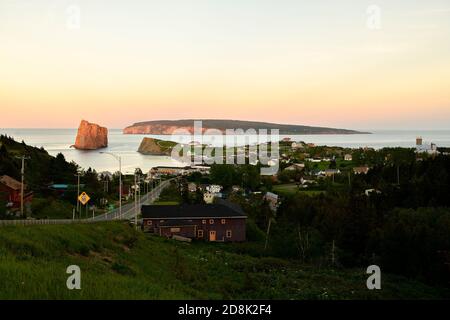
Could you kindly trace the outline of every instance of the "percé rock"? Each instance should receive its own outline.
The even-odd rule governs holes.
[[[175,142],[160,140],[152,138],[144,137],[139,147],[138,152],[145,155],[170,155],[172,149],[176,144]]]
[[[245,130],[252,129],[258,130],[263,129],[271,130],[272,129],[278,129],[280,134],[291,134],[295,135],[310,134],[355,134],[368,133],[366,132],[360,132],[353,130],[297,125],[293,125],[270,123],[250,121],[230,120],[216,120],[204,119],[206,120],[197,119],[202,121],[202,133],[208,129],[216,129],[224,133],[226,129],[241,129]],[[124,134],[144,134],[167,135],[171,135],[178,129],[182,129],[189,134],[193,134],[194,130],[194,119],[187,120],[162,120],[142,122],[136,123],[122,130]]]
[[[73,145],[76,149],[85,150],[93,150],[106,147],[108,146],[108,129],[104,127],[99,126],[98,124],[90,123],[88,121],[82,120],[78,129],[78,131],[75,144]]]

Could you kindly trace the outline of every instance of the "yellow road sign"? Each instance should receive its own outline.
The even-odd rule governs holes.
[[[80,202],[84,205],[85,205],[89,202],[90,198],[85,192],[84,192],[80,194],[78,198]]]

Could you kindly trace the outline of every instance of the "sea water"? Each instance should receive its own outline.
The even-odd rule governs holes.
[[[122,172],[127,173],[133,173],[135,168],[140,168],[145,172],[156,166],[179,166],[183,165],[167,156],[161,156],[143,155],[137,152],[140,143],[145,136],[165,140],[172,140],[178,142],[190,142],[192,137],[182,136],[144,135],[136,135],[122,134],[122,129],[110,129],[108,139],[109,143],[108,147],[100,150],[84,151],[71,148],[75,141],[77,129],[9,129],[0,129],[0,134],[5,134],[20,142],[23,140],[26,144],[46,149],[52,155],[63,154],[68,161],[74,161],[81,167],[86,169],[90,167],[99,171],[109,171],[113,172],[118,170],[118,161],[108,154],[100,154],[100,151],[112,152],[122,157]],[[354,148],[363,147],[372,147],[378,149],[384,147],[414,147],[416,136],[422,136],[425,143],[436,143],[438,147],[450,147],[450,130],[425,131],[421,130],[416,131],[370,130],[364,130],[373,134],[335,135],[280,135],[280,139],[287,137],[294,141],[302,141],[319,145],[337,146]],[[205,136],[202,142],[208,144],[217,145],[221,143],[221,137],[215,136]]]

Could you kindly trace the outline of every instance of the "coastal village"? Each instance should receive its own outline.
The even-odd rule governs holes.
[[[245,221],[247,217],[241,206],[243,201],[256,201],[267,206],[274,216],[284,197],[296,195],[307,195],[314,196],[323,194],[332,189],[338,190],[346,185],[350,187],[354,178],[360,175],[367,175],[372,167],[396,162],[400,153],[414,154],[417,161],[430,157],[434,157],[442,153],[434,143],[425,144],[421,137],[417,137],[414,149],[389,149],[378,151],[371,148],[354,149],[338,147],[319,146],[301,141],[292,141],[289,137],[279,141],[280,159],[272,159],[279,163],[278,173],[268,176],[261,176],[247,165],[240,167],[246,168],[239,179],[233,179],[233,173],[239,165],[206,164],[186,166],[156,166],[145,172],[138,168],[133,176],[123,176],[120,204],[134,203],[138,223],[144,231],[188,242],[193,239],[211,241],[245,241]],[[39,185],[38,191],[26,184],[26,179],[22,182],[6,174],[0,176],[0,191],[3,201],[3,218],[35,220],[46,219],[89,219],[116,210],[120,203],[116,197],[119,177],[123,173],[103,171],[98,173],[91,169],[85,170],[78,168],[73,176],[67,180],[51,181],[45,185]],[[83,120],[80,125],[74,147],[78,149],[93,150],[106,147],[108,143],[108,133],[107,129]],[[144,137],[138,152],[149,155],[168,155],[175,143]],[[141,195],[148,193],[163,181],[170,181],[169,188],[163,190],[159,198],[151,203],[141,201]],[[58,205],[62,212],[47,216],[41,215],[39,205],[46,197]],[[79,195],[84,191],[88,192],[92,200],[89,204],[80,205]],[[367,197],[372,193],[381,193],[375,186],[368,186],[363,192]],[[245,156],[248,162],[250,146],[241,146],[240,150],[245,152]],[[256,163],[252,167],[259,168],[262,164]],[[0,147],[5,149],[4,142]],[[442,154],[448,155],[445,149]],[[195,147],[196,142],[189,145]]]
[[[102,153],[117,160],[117,171],[97,171],[66,160],[63,154],[51,155],[44,149],[30,146],[5,135],[0,135],[0,226],[6,232],[24,232],[33,234],[40,239],[20,247],[30,257],[38,253],[43,242],[48,248],[64,242],[62,256],[89,261],[109,274],[121,274],[123,281],[132,281],[137,273],[144,282],[149,273],[147,265],[163,263],[160,273],[177,277],[169,282],[153,277],[150,282],[164,286],[168,283],[189,283],[189,289],[203,286],[204,281],[192,283],[193,271],[199,278],[212,270],[208,277],[216,277],[218,269],[234,286],[221,295],[224,285],[215,289],[221,297],[288,297],[323,296],[323,284],[319,293],[316,282],[303,283],[318,278],[309,271],[304,277],[304,268],[321,272],[319,278],[333,283],[333,296],[354,298],[354,293],[343,291],[336,278],[347,286],[349,281],[364,275],[363,266],[380,263],[388,274],[407,275],[415,281],[426,278],[426,282],[412,285],[426,288],[436,296],[443,296],[438,286],[449,275],[448,219],[449,198],[446,193],[450,184],[450,165],[449,148],[440,147],[420,137],[412,137],[410,148],[351,148],[318,145],[285,137],[278,141],[279,156],[264,163],[257,161],[250,164],[250,152],[262,147],[246,145],[233,148],[232,152],[244,151],[246,164],[208,164],[208,158],[197,154],[195,147],[203,151],[207,146],[194,141],[187,144],[192,159],[199,163],[189,165],[136,168],[132,174],[121,172],[121,156],[108,152],[108,130],[83,120],[73,147],[88,152]],[[136,151],[145,156],[156,155],[166,157],[177,143],[146,136]],[[411,297],[411,291],[402,288],[402,282],[390,290],[372,295]],[[351,282],[352,291],[360,298],[366,295],[359,288],[364,280]],[[352,277],[331,278],[320,270],[344,272]],[[273,163],[279,168],[274,174],[261,175],[262,170]],[[267,283],[276,283],[277,287],[267,294]],[[6,238],[4,245],[15,250],[14,244]],[[272,281],[282,277],[285,284]],[[113,246],[117,252],[110,257]],[[404,248],[414,248],[414,254]],[[124,254],[133,258],[121,259]],[[256,277],[267,280],[257,282]]]
[[[309,310],[315,319],[326,313],[330,320],[342,311],[346,315],[387,315],[381,303],[387,299],[404,313],[422,309],[431,316],[438,308],[414,300],[439,300],[446,309],[450,291],[450,0],[346,1],[213,1],[0,0],[0,299],[16,316],[24,311],[61,316],[96,312],[132,315],[137,310],[149,317],[190,320],[227,318],[265,320],[303,316]],[[76,299],[61,312],[50,310],[48,300],[59,303]],[[411,301],[411,307],[390,301]],[[136,301],[124,308],[124,300]],[[338,305],[326,300],[343,300]]]
[[[191,319],[287,319],[282,313],[302,317],[309,310],[316,318],[327,312],[330,320],[348,303],[347,315],[386,314],[379,301],[412,300],[412,308],[399,304],[403,314],[422,307],[430,315],[438,310],[413,300],[450,301],[450,93],[450,0],[412,1],[198,1],[0,0],[0,300],[14,300],[10,307],[15,315],[25,311],[50,315],[48,301],[77,300],[76,305],[67,305],[70,314],[92,314],[87,306],[104,315],[108,311],[130,315],[137,309],[148,317]],[[363,303],[363,312],[356,313],[353,305],[368,300],[378,305]],[[338,304],[308,302],[312,301],[343,300]],[[123,308],[124,301],[138,301],[129,308]],[[32,300],[32,308],[20,308]]]

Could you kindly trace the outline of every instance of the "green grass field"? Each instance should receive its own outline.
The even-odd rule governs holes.
[[[158,200],[153,203],[155,205],[178,205],[181,204],[177,201],[158,201]]]
[[[160,146],[162,151],[168,151],[168,152],[172,150],[172,148],[176,146],[177,144],[176,142],[163,140],[155,139],[155,142]]]
[[[319,194],[324,193],[324,191],[316,190],[309,190],[299,189],[295,183],[291,183],[289,184],[274,185],[273,188],[273,192],[277,193],[277,194],[285,196],[288,196],[296,194],[301,194],[305,195],[314,196]]]
[[[435,298],[443,295],[436,289],[399,277],[387,275],[382,276],[382,290],[372,291],[366,289],[366,270],[333,270],[301,265],[296,262],[269,257],[257,257],[250,255],[252,244],[182,243],[144,234],[127,225],[115,222],[84,225],[21,226],[1,227],[0,232],[0,299],[377,299],[400,298]],[[81,269],[81,290],[67,290],[66,285],[68,265],[78,265]]]

